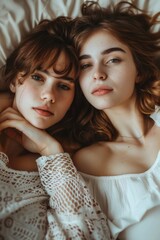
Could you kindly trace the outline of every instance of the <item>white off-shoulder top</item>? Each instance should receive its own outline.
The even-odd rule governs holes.
[[[160,240],[160,150],[152,167],[143,173],[137,174],[127,174],[116,176],[94,176],[82,173],[81,173],[87,185],[90,189],[94,197],[96,198],[104,212],[108,216],[110,229],[112,234],[113,239],[119,238],[125,240]],[[160,108],[157,108],[154,114],[150,115],[154,120],[156,125],[160,126]]]

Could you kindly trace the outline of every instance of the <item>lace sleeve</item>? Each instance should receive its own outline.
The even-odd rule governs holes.
[[[48,239],[91,239],[103,239],[107,240],[111,239],[108,227],[107,220],[96,201],[94,200],[85,184],[84,180],[77,171],[68,153],[62,153],[47,157],[43,156],[37,159],[37,163],[42,184],[50,197],[50,208],[48,211],[48,223],[49,221]]]

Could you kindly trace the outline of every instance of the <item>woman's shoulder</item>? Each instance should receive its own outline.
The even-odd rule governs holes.
[[[28,154],[23,156],[17,157],[16,157],[12,159],[12,157],[8,157],[4,152],[0,151],[0,168],[3,169],[7,169],[7,172],[13,171],[11,172],[17,172],[17,171],[22,173],[22,175],[26,173],[26,172],[31,173],[38,173],[37,166],[35,159],[36,159],[40,156],[37,154]]]
[[[36,162],[36,159],[40,157],[40,155],[38,154],[30,153],[26,153],[28,154],[24,154],[16,157],[12,159],[11,157],[8,165],[8,166],[13,169],[15,169],[13,170],[32,172],[30,173],[34,172],[37,173],[38,171]]]
[[[82,148],[76,152],[73,156],[73,161],[77,169],[81,172],[87,173],[89,174],[93,174],[97,173],[98,169],[100,169],[101,163],[102,162],[104,158],[103,157],[105,153],[105,160],[107,155],[108,157],[110,153],[110,149],[107,144],[108,143],[103,143],[99,142],[83,148]]]
[[[91,145],[84,147],[81,148],[77,151],[76,152],[74,155],[74,161],[79,159],[83,159],[81,158],[88,160],[86,159],[91,159],[89,158],[96,156],[104,147],[104,143],[105,145],[106,152],[108,150],[109,152],[109,148],[106,143],[98,142],[96,143],[95,143]]]

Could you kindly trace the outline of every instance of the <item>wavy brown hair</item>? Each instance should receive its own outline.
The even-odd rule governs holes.
[[[148,116],[155,111],[155,105],[160,105],[160,73],[158,65],[158,59],[160,51],[160,31],[156,28],[160,22],[160,12],[152,16],[137,7],[132,3],[126,1],[122,1],[115,5],[112,4],[105,8],[102,8],[97,2],[89,1],[82,4],[82,17],[76,18],[74,28],[72,33],[75,46],[78,55],[85,41],[90,34],[97,29],[101,29],[109,31],[109,32],[123,43],[128,46],[131,52],[139,75],[139,81],[136,85],[137,101],[137,107],[144,116]],[[75,126],[74,133],[78,141],[82,143],[82,145],[88,145],[97,141],[105,140],[106,141],[112,141],[118,136],[118,132],[114,127],[107,116],[103,111],[97,110],[86,101],[79,87],[80,96],[79,97],[80,106],[78,108],[79,113],[77,112],[78,117]]]
[[[3,77],[7,88],[9,91],[9,86],[11,82],[15,81],[15,80],[20,72],[23,72],[22,78],[19,80],[21,85],[29,75],[33,73],[36,69],[45,70],[52,67],[55,72],[61,76],[68,76],[73,69],[75,72],[75,82],[78,75],[79,70],[79,66],[78,59],[75,52],[71,39],[69,37],[70,32],[72,28],[72,22],[70,18],[64,17],[59,17],[53,20],[43,20],[34,28],[32,32],[28,34],[25,38],[11,54],[6,61],[3,71]],[[47,130],[49,133],[62,135],[66,136],[72,126],[75,105],[73,103],[67,113],[63,120],[56,124],[52,127]],[[64,52],[66,56],[67,61],[65,67],[61,71],[55,70],[56,63],[59,57],[62,52]]]

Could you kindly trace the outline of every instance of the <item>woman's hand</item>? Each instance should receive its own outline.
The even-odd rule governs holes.
[[[9,107],[0,114],[0,132],[4,130],[5,130],[8,135],[13,138],[21,144],[26,149],[31,152],[38,153],[41,155],[43,155],[47,156],[53,154],[60,153],[64,152],[62,147],[58,141],[51,136],[44,130],[39,129],[30,124],[19,112],[14,109],[10,107]],[[13,132],[13,129],[17,129],[15,130]]]

